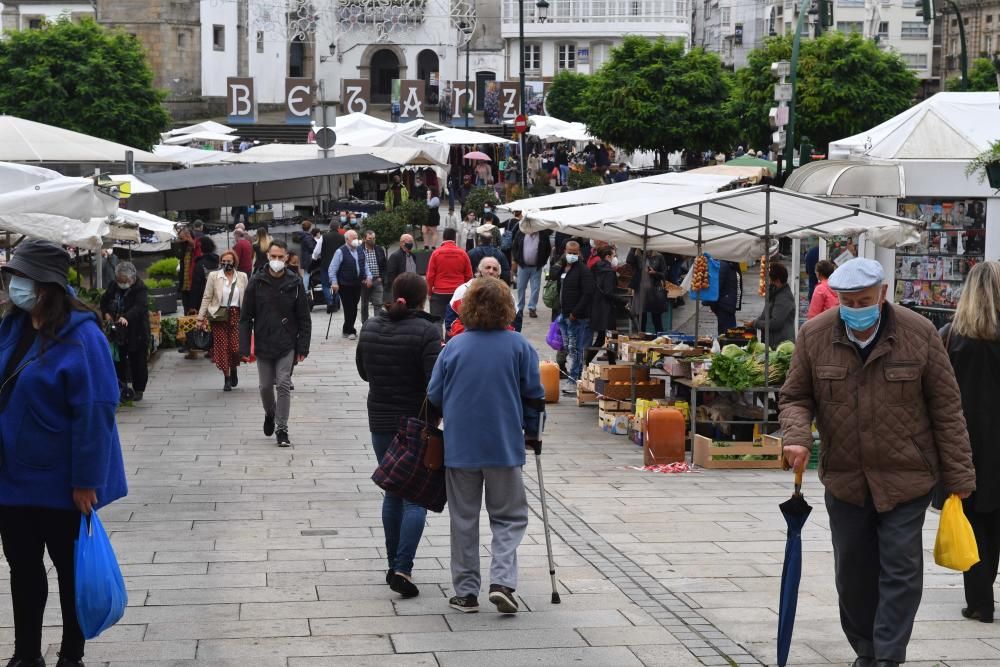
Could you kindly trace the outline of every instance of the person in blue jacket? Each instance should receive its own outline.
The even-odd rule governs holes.
[[[63,627],[57,667],[81,667],[85,643],[75,610],[74,541],[78,534],[81,517],[128,494],[115,413],[119,398],[119,386],[109,347],[95,312],[71,295],[67,285],[69,254],[60,246],[46,241],[25,240],[2,271],[7,279],[11,308],[0,324],[0,440],[2,444],[0,468],[0,538],[9,568],[14,622],[14,655],[7,667],[45,667],[41,651],[42,625],[48,587],[43,555],[46,548],[57,572]]]
[[[479,521],[484,489],[492,536],[489,600],[501,613],[510,614],[519,611],[513,594],[518,583],[517,551],[528,524],[528,506],[522,479],[526,441],[538,439],[540,417],[545,393],[540,380],[538,356],[531,344],[518,333],[508,329],[515,317],[515,305],[509,287],[498,278],[484,277],[473,280],[462,301],[461,316],[466,331],[452,339],[441,351],[433,370],[427,392],[428,400],[444,418],[445,465],[451,536],[451,572],[455,593],[448,605],[462,612],[477,612],[481,582],[479,552]]]

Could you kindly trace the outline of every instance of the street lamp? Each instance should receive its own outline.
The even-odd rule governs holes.
[[[468,129],[469,125],[469,115],[465,107],[469,104],[469,90],[470,48],[473,29],[472,25],[463,21],[459,25],[459,30],[462,32],[466,47],[465,95],[461,109],[464,116],[464,120],[465,128]]]
[[[550,6],[547,0],[537,0],[536,5],[538,20],[541,23],[545,23],[547,20],[547,14],[549,6]]]

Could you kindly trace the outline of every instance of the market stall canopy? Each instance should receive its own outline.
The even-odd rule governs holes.
[[[175,135],[163,140],[163,144],[170,145],[183,145],[198,141],[227,142],[233,142],[239,140],[238,136],[214,132],[201,131],[189,134]]]
[[[731,177],[712,174],[696,174],[692,172],[670,172],[647,177],[632,179],[617,183],[518,200],[498,207],[502,210],[513,211],[549,210],[591,204],[626,202],[639,198],[660,197],[668,197],[678,190],[688,190],[702,194],[716,192],[734,181]]]
[[[255,202],[284,201],[318,196],[326,191],[325,177],[373,172],[398,168],[399,164],[368,155],[354,155],[344,157],[288,161],[266,164],[241,164],[164,172],[143,175],[143,180],[160,192],[142,195],[133,195],[129,202],[130,208],[152,210],[189,210],[203,208],[249,205]]]
[[[53,171],[24,165],[0,163],[0,230],[55,242],[65,245],[93,249],[100,249],[102,237],[108,233],[107,218],[116,211],[119,202],[116,198],[101,191],[92,179],[65,177]]]
[[[785,189],[816,196],[837,197],[875,197],[906,198],[905,174],[903,165],[865,161],[833,160],[823,160],[810,163],[794,170],[784,184]]]
[[[387,138],[393,135],[400,135],[414,137],[421,131],[430,130],[440,130],[445,128],[424,119],[419,119],[403,123],[394,123],[361,113],[354,113],[338,117],[333,127],[336,134],[338,144],[373,146],[383,145]]]
[[[201,132],[206,132],[229,135],[235,133],[236,129],[214,121],[206,121],[197,124],[171,130],[162,136],[169,136],[188,135]],[[235,134],[231,139],[236,138]]]
[[[850,156],[864,156],[881,159],[950,160],[969,160],[988,148],[991,141],[1000,140],[1000,109],[996,91],[990,92],[944,92],[936,94],[900,114],[865,132],[830,143],[828,155],[831,159],[844,159]]]
[[[905,219],[864,210],[767,185],[706,194],[680,190],[668,195],[545,211],[527,211],[520,227],[526,231],[555,230],[578,236],[609,241],[632,247],[646,247],[659,251],[691,256],[698,254],[699,239],[704,251],[720,259],[742,261],[759,257],[765,249],[765,238],[843,235],[852,235],[865,232],[879,245],[893,246],[914,242],[917,235],[913,222]]]
[[[175,164],[174,160],[110,141],[57,127],[6,115],[0,115],[0,160],[12,162],[33,163],[82,163],[125,162],[126,151],[133,151],[135,163]]]
[[[764,168],[769,171],[772,176],[776,175],[777,171],[777,163],[745,154],[741,156],[725,162],[725,166],[740,166]]]
[[[113,175],[103,176],[102,179],[112,182],[125,182],[129,183],[129,191],[133,194],[145,194],[157,192],[159,191],[133,174],[111,174]]]
[[[503,138],[484,133],[457,128],[451,128],[425,134],[420,137],[423,139],[451,146],[458,145],[503,144],[510,144],[515,142]]]
[[[176,146],[160,144],[153,147],[153,153],[158,156],[171,159],[186,167],[225,164],[227,156],[232,154],[222,151],[218,151],[195,148],[184,146]]]
[[[709,174],[727,176],[732,180],[743,180],[758,183],[764,178],[769,177],[770,173],[768,169],[760,166],[732,166],[728,164],[722,165],[712,165],[691,170],[686,173],[701,174]]]
[[[561,141],[587,142],[598,141],[587,131],[586,124],[579,122],[567,122],[551,116],[533,115],[528,118],[529,126],[527,135],[537,137],[549,143]],[[512,124],[513,120],[506,123]]]
[[[327,152],[330,158],[358,155],[369,155],[394,163],[418,166],[447,166],[447,162],[440,159],[447,156],[447,149],[440,145],[421,141],[423,147],[389,147],[335,146]],[[323,159],[322,150],[314,144],[263,144],[237,154],[225,154],[224,163],[253,164],[296,160]],[[445,155],[440,156],[443,148]]]
[[[176,238],[177,234],[175,228],[175,223],[165,218],[151,214],[143,210],[136,211],[119,208],[114,217],[114,221],[122,221],[126,223],[154,233],[162,240],[167,240]]]

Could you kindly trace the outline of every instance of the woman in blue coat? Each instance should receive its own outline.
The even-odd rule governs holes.
[[[79,531],[80,517],[126,495],[127,488],[115,414],[119,396],[118,383],[109,348],[96,314],[67,291],[69,255],[60,245],[31,239],[22,243],[4,270],[12,306],[0,326],[0,440],[3,449],[0,467],[0,538],[9,568],[15,630],[15,650],[8,667],[44,667],[41,648],[43,618],[48,588],[43,555],[46,548],[57,572],[63,631],[57,667],[81,667],[85,641],[75,613],[74,541]]]

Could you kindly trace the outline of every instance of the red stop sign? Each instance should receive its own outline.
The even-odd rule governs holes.
[[[518,115],[514,122],[514,130],[518,133],[525,133],[528,128],[528,118],[524,115]]]

